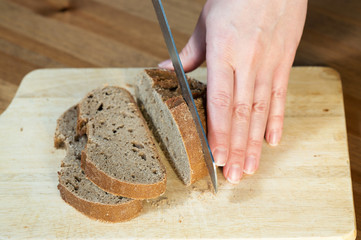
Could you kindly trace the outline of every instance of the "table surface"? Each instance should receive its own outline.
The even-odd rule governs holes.
[[[48,0],[44,1],[32,0],[0,0],[0,112],[4,111],[14,96],[20,82],[25,75],[32,70],[40,68],[85,67],[141,67],[154,66],[168,56],[150,1],[138,0]],[[333,67],[341,74],[345,107],[349,149],[357,220],[361,217],[361,100],[361,57],[361,46],[359,42],[361,38],[361,2],[357,0],[343,1],[322,0],[318,1],[310,1],[305,29],[295,61],[295,65],[317,65]],[[168,0],[164,3],[178,48],[184,46],[192,32],[205,0]]]

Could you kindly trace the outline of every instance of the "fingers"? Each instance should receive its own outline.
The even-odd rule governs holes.
[[[223,171],[225,176],[229,182],[236,184],[241,180],[243,173],[252,174],[257,170],[259,163],[269,109],[272,83],[274,69],[278,60],[278,54],[274,52],[276,48],[264,48],[261,44],[259,47],[255,47],[253,53],[253,58],[243,60],[243,64],[240,64],[236,71],[234,93],[232,124],[230,147],[230,153],[228,161]],[[258,59],[258,61],[253,60]]]
[[[235,74],[234,95],[233,106],[232,111],[233,113],[231,127],[231,134],[229,155],[227,163],[223,170],[224,175],[228,181],[234,184],[238,183],[243,175],[244,163],[246,152],[252,107],[255,77],[255,72],[247,72],[247,69],[253,69],[251,68],[242,68],[238,70],[237,69]]]
[[[263,69],[258,74],[256,78],[254,95],[252,109],[250,124],[250,131],[248,135],[247,149],[245,157],[244,169],[244,173],[249,174],[254,174],[258,167],[261,155],[262,146],[267,120],[269,110],[271,91],[273,71],[267,71]]]
[[[206,53],[205,34],[205,27],[204,23],[203,12],[202,12],[199,18],[195,29],[187,44],[182,50],[179,55],[185,72],[191,71],[195,69],[204,62]],[[172,70],[174,69],[172,63],[173,62],[169,59],[158,64],[159,67],[167,69]]]
[[[249,174],[253,174],[258,168],[261,156],[262,147],[269,111],[270,104],[272,83],[274,74],[275,68],[280,60],[282,55],[277,46],[278,45],[274,43],[264,51],[262,62],[256,76],[252,109],[250,124],[250,128],[248,136],[247,148],[244,167],[244,173]]]
[[[267,142],[272,146],[278,145],[281,139],[283,128],[283,124],[285,108],[286,100],[287,88],[289,76],[296,50],[289,52],[282,61],[275,71],[273,83],[271,93],[271,101],[265,137]]]
[[[288,81],[291,68],[302,32],[302,28],[306,17],[307,1],[290,1],[289,4],[293,4],[292,9],[299,9],[295,12],[289,10],[279,25],[283,27],[280,31],[280,36],[285,36],[289,35],[295,38],[283,39],[284,43],[283,48],[285,53],[275,71],[272,88],[272,92],[270,108],[266,130],[265,138],[269,145],[274,146],[278,145],[282,137],[284,116]],[[298,21],[291,25],[286,23],[292,22],[289,20]],[[296,29],[295,26],[299,26]]]
[[[207,77],[208,75],[207,84],[207,116],[208,138],[210,146],[215,162],[219,166],[224,166],[228,158],[229,146],[229,138],[231,127],[232,108],[233,96],[233,77],[234,79],[233,69],[230,65],[226,64],[218,54],[211,50],[206,54],[214,56],[207,58],[207,70],[208,68]]]

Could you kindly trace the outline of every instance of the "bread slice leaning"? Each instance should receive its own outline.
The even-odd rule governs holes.
[[[82,167],[88,179],[104,190],[113,194],[127,197],[135,199],[144,199],[155,198],[164,193],[166,188],[166,172],[164,166],[161,164],[159,155],[150,132],[144,119],[133,98],[128,91],[122,88],[113,86],[108,86],[96,89],[89,93],[78,105],[78,119],[77,130],[80,135],[86,134],[88,138],[86,146],[82,153],[81,157]]]
[[[109,222],[117,222],[129,220],[137,216],[140,212],[142,208],[142,201],[113,195],[99,188],[85,177],[80,165],[80,158],[81,152],[85,146],[87,140],[86,136],[79,137],[76,133],[77,115],[77,107],[73,106],[58,118],[54,141],[56,148],[66,148],[66,155],[61,164],[61,169],[58,173],[59,180],[58,189],[63,200],[88,217],[99,220]]]
[[[150,69],[144,71],[139,77],[136,89],[136,96],[141,109],[143,113],[149,120],[154,127],[154,132],[168,156],[170,162],[180,178],[186,185],[190,185],[208,174],[202,150],[201,145],[193,119],[188,107],[182,96],[175,73],[170,71],[158,69]],[[206,129],[206,115],[205,111],[206,97],[206,86],[198,81],[188,78],[188,82],[192,92],[204,129]]]

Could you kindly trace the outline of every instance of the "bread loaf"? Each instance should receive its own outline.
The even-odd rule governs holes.
[[[136,96],[139,104],[142,111],[153,127],[153,132],[160,142],[163,149],[167,154],[171,164],[184,184],[189,185],[204,177],[208,174],[203,154],[200,140],[198,136],[194,121],[187,105],[182,97],[181,92],[175,73],[170,71],[157,69],[150,69],[143,72],[139,77],[136,89]],[[206,128],[206,114],[205,110],[206,98],[206,86],[196,80],[188,78],[188,82],[200,117],[205,130]]]
[[[75,105],[58,118],[54,141],[56,148],[66,148],[66,155],[61,164],[61,169],[58,173],[59,181],[58,188],[64,201],[82,213],[91,218],[103,221],[112,222],[126,221],[135,217],[139,214],[142,208],[142,202],[138,200],[113,195],[100,189],[93,183],[86,178],[84,172],[81,168],[80,158],[81,152],[84,148],[88,138],[84,136],[79,137],[76,133],[77,117],[77,108]]]

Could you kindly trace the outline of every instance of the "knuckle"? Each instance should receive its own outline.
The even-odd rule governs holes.
[[[226,109],[230,108],[231,104],[231,96],[225,92],[224,91],[220,91],[216,93],[215,93],[213,97],[210,100],[210,104],[217,108]]]
[[[208,41],[206,42],[212,46],[222,47],[226,46],[232,42],[234,41],[234,34],[232,30],[233,29],[226,30],[228,29],[223,26],[219,26],[215,25],[214,28],[207,32],[208,36],[207,37]]]
[[[266,113],[267,109],[268,109],[268,105],[266,101],[258,101],[260,102],[255,102],[253,105],[253,111],[257,113]]]
[[[221,58],[226,61],[231,63],[234,58],[234,53],[235,49],[238,45],[237,36],[239,35],[232,29],[234,28],[229,28],[222,26],[216,26],[211,30],[206,33],[206,39],[207,51],[208,57],[217,58]]]
[[[285,88],[274,88],[272,91],[272,97],[275,98],[283,100],[285,100],[287,95],[287,89]]]
[[[221,59],[226,63],[230,65],[233,61],[234,57],[234,51],[233,44],[230,39],[226,38],[222,39],[217,38],[210,42],[207,43],[207,47],[210,46],[210,48],[208,48],[213,50],[208,51],[207,54],[211,57],[217,59]]]
[[[249,121],[251,112],[251,109],[249,105],[248,104],[238,103],[240,104],[235,104],[233,108],[233,116],[240,121]]]
[[[231,21],[228,25],[226,25],[220,22],[214,22],[214,20],[212,17],[206,19],[207,24],[212,24],[212,27],[207,33],[211,34],[213,39],[216,39],[223,42],[231,42],[235,41],[235,37],[237,37],[239,33],[239,27],[237,27],[237,23],[235,21]]]
[[[265,48],[265,43],[264,39],[260,36],[259,36],[257,37],[256,37],[252,45],[255,52],[256,53],[257,53],[263,49]]]
[[[264,45],[261,41],[257,40],[253,40],[255,41],[249,41],[247,45],[249,46],[246,51],[246,53],[238,62],[239,65],[258,66],[256,65],[260,64],[259,60],[263,52],[264,46]]]
[[[265,28],[259,27],[257,28],[256,28],[254,32],[250,37],[250,44],[251,48],[256,49],[264,49],[267,41],[267,35],[264,29]]]
[[[248,146],[253,147],[259,148],[262,147],[263,141],[254,139],[249,139],[248,144]]]
[[[235,29],[231,27],[232,28],[223,27],[223,26],[219,28],[216,35],[218,40],[222,43],[224,43],[221,45],[227,46],[225,45],[233,43],[236,35],[234,31],[231,29]]]

